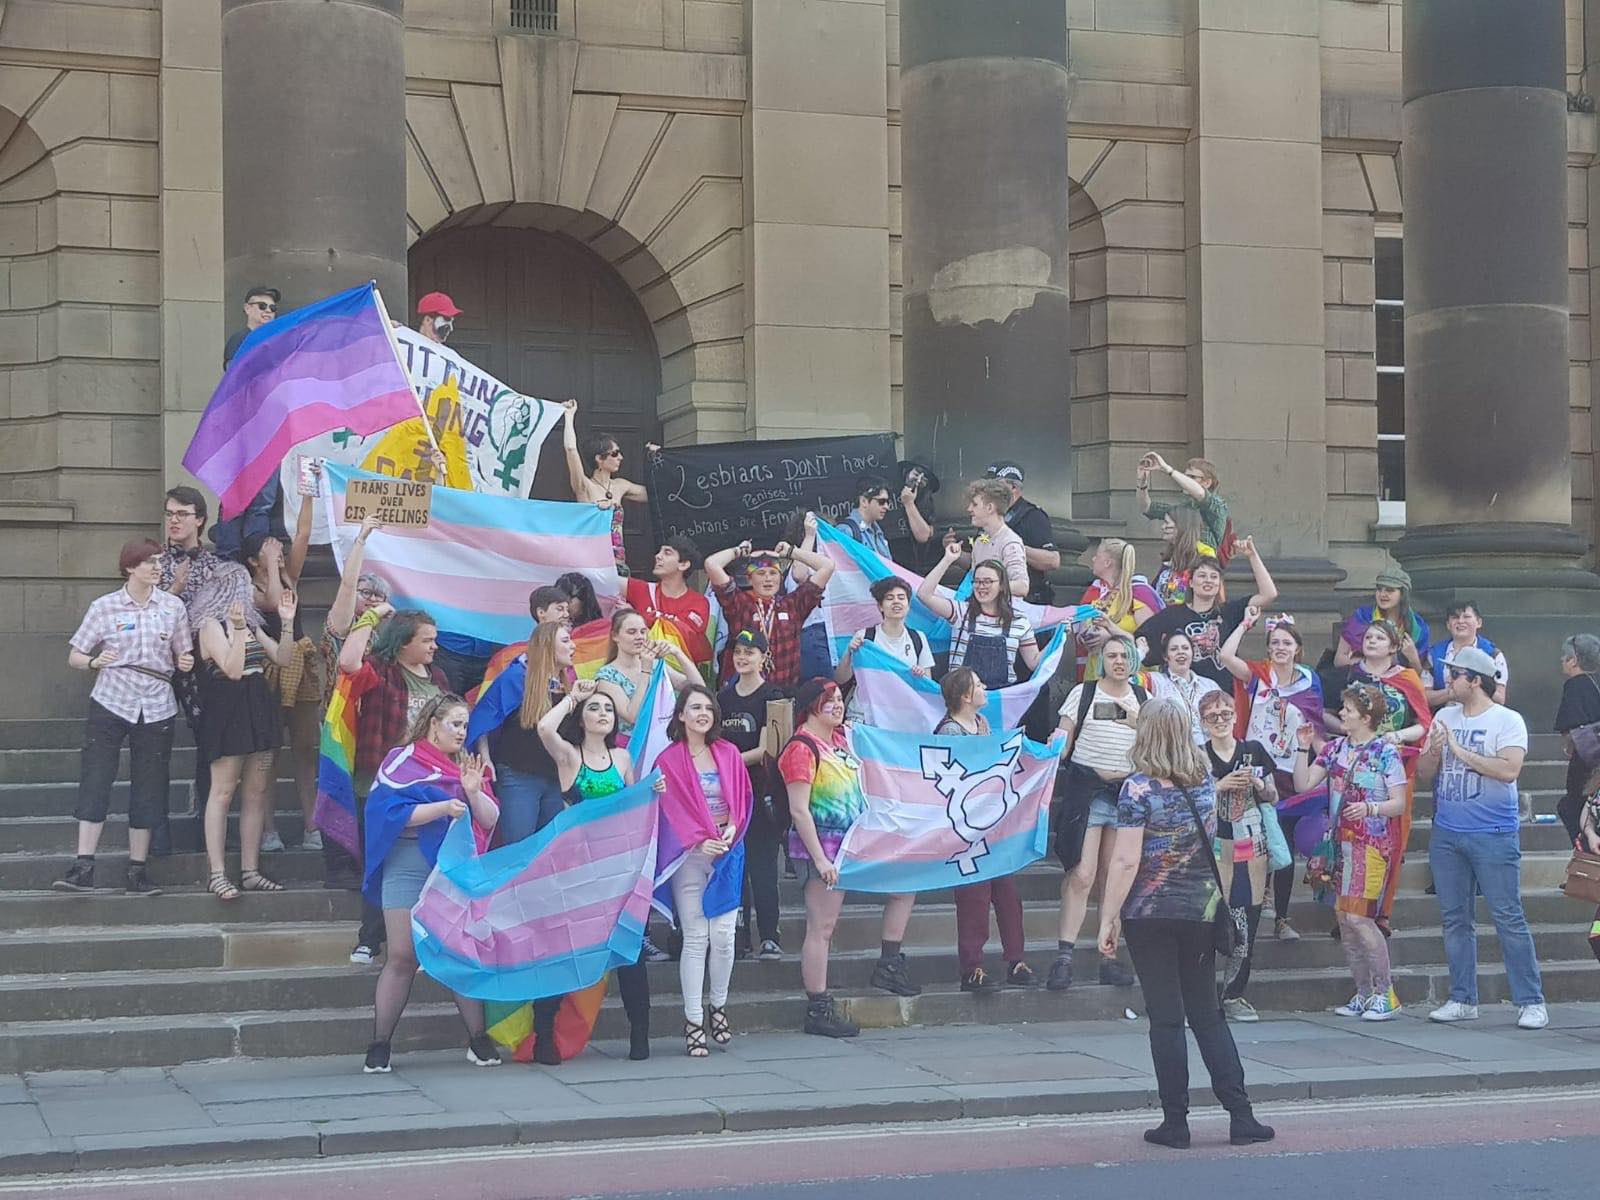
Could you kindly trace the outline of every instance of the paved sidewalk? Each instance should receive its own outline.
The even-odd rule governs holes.
[[[864,1123],[1097,1112],[1152,1107],[1155,1103],[1145,1022],[1104,1020],[1013,1025],[921,1027],[867,1031],[851,1042],[777,1032],[742,1036],[706,1060],[687,1060],[680,1039],[658,1038],[650,1061],[628,1062],[625,1043],[601,1042],[554,1070],[510,1063],[495,1069],[472,1068],[460,1052],[397,1053],[392,1075],[364,1076],[360,1056],[218,1062],[175,1067],[42,1073],[0,1079],[0,1175],[182,1164]],[[1486,1006],[1479,1022],[1453,1027],[1429,1025],[1420,1009],[1383,1024],[1310,1013],[1233,1026],[1253,1098],[1260,1100],[1449,1092],[1590,1083],[1600,1080],[1600,1003],[1555,1005],[1550,1029],[1520,1032],[1510,1005]],[[1214,1104],[1191,1044],[1194,1103]]]

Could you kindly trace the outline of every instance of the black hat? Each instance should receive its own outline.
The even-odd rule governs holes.
[[[985,472],[985,477],[998,479],[1022,485],[1025,480],[1025,474],[1022,465],[1012,460],[998,460],[988,466]]]
[[[769,651],[769,645],[767,637],[760,630],[746,628],[737,633],[730,641],[730,650],[742,647],[751,647],[765,654]]]
[[[900,476],[902,486],[907,486],[910,473],[916,471],[921,473],[925,481],[920,490],[923,494],[936,495],[940,489],[940,480],[932,468],[914,461],[906,460],[898,463],[897,470]]]
[[[824,694],[831,689],[837,690],[839,686],[833,679],[819,676],[807,680],[801,683],[796,691],[794,699],[794,711],[796,722],[802,721],[813,709]]]

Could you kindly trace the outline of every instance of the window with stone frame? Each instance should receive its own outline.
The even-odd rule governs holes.
[[[1375,293],[1374,309],[1377,388],[1377,432],[1379,525],[1403,525],[1405,520],[1405,367],[1402,241],[1400,227],[1380,224],[1375,231]]]

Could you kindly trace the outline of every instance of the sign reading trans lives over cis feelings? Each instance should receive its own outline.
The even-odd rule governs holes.
[[[748,539],[761,548],[781,540],[785,524],[797,510],[815,511],[825,521],[836,522],[856,508],[856,481],[863,473],[882,476],[895,503],[883,524],[889,538],[907,534],[905,517],[898,505],[899,484],[892,433],[841,437],[725,443],[663,450],[650,456],[647,479],[653,520],[659,537],[684,535],[715,548]]]

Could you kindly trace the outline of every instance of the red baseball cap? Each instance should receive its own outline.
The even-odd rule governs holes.
[[[417,305],[417,312],[419,316],[433,315],[453,318],[460,315],[461,311],[446,293],[439,292],[431,292],[421,297]]]

